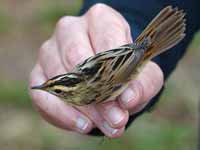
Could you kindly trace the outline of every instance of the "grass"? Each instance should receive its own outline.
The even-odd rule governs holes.
[[[11,27],[11,19],[10,21],[11,18],[7,15],[6,14],[6,13],[0,10],[0,33],[4,33],[8,32],[10,27]]]

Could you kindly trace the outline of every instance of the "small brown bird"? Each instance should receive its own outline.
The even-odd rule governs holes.
[[[149,60],[174,46],[178,43],[185,37],[185,33],[186,27],[183,10],[178,10],[178,8],[172,8],[170,5],[161,11],[151,22],[146,28],[133,43],[121,46],[121,47],[114,49],[98,53],[94,56],[90,57],[80,64],[76,66],[72,72],[56,76],[50,79],[41,85],[32,87],[32,89],[38,89],[46,91],[61,98],[65,101],[70,104],[77,105],[86,105],[92,103],[97,103],[116,98],[118,96],[124,91],[127,86],[129,81],[133,79],[137,76],[141,69]]]

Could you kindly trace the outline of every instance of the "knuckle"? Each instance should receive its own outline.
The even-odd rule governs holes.
[[[153,80],[155,79],[152,78],[147,76],[143,76],[143,81],[140,82],[142,82],[143,94],[143,99],[142,97],[143,102],[148,102],[155,94],[155,89],[156,85],[155,85]]]
[[[128,104],[127,107],[129,110],[134,108],[141,103],[143,103],[144,91],[143,85],[141,81],[138,79],[136,79],[132,81],[130,85],[130,89],[132,90],[134,94],[133,99],[133,101]]]
[[[94,5],[89,9],[88,13],[97,16],[95,15],[103,14],[101,13],[105,12],[105,9],[106,11],[109,7],[106,5],[102,3],[98,3]]]
[[[111,17],[109,17],[113,19],[111,20],[112,22],[115,26],[116,27],[122,30],[128,32],[126,31],[130,31],[130,27],[128,23],[124,17],[119,13],[115,11]]]
[[[115,22],[115,27],[116,27],[120,30],[122,31],[120,32],[127,33],[125,32],[129,33],[130,32],[130,28],[129,25],[125,19],[121,16],[121,17],[114,20]]]
[[[124,19],[125,20],[124,23],[124,28],[125,32],[126,40],[131,43],[132,41],[131,32],[131,28],[128,22]]]
[[[65,16],[61,18],[60,18],[58,22],[57,23],[56,28],[58,29],[62,29],[68,27],[68,26],[74,24],[72,23],[76,22],[78,17],[70,16]]]
[[[113,19],[114,24],[115,22],[116,27],[120,29],[122,31],[128,33],[130,33],[130,26],[128,22],[126,20],[121,14],[117,14],[115,19]]]
[[[44,64],[46,67],[46,61],[53,55],[51,55],[53,51],[54,49],[55,51],[55,49],[53,45],[53,41],[49,39],[50,40],[48,40],[42,44],[42,45],[39,50],[38,56],[39,64],[43,66]]]
[[[153,74],[151,79],[151,83],[154,85],[157,85],[158,87],[162,87],[162,86],[164,83],[164,75],[160,67],[155,63],[154,62],[150,62],[151,66],[150,69],[151,69]]]
[[[138,101],[139,101],[143,98],[144,92],[143,84],[142,84],[140,80],[135,80],[134,83],[133,83],[135,87],[134,90],[136,93]]]
[[[62,51],[64,58],[69,59],[69,55],[72,56],[70,55],[76,54],[77,55],[77,50],[81,48],[80,47],[76,42],[77,41],[71,41],[69,40],[67,44],[63,46],[63,53]],[[76,50],[76,53],[75,52]]]
[[[43,46],[41,46],[39,51],[41,52],[39,53],[43,53],[41,54],[48,52],[49,47],[50,43],[50,40],[48,40],[41,45]]]
[[[160,83],[163,84],[164,82],[164,75],[160,67],[155,63],[154,64],[155,67],[153,68],[158,71],[156,71],[157,73],[156,74],[156,78],[159,79]]]
[[[131,29],[129,24],[124,18],[123,21],[124,19],[124,25],[125,29],[129,34],[131,31]]]
[[[160,90],[161,89],[164,82],[164,79],[163,74],[160,68],[157,64],[151,62],[149,63],[148,63],[146,67],[145,67],[143,72],[139,75],[139,80],[142,86],[141,85],[143,92],[142,90],[143,94],[142,99],[143,102],[147,102],[157,94]]]
[[[101,17],[102,18],[103,16],[103,21],[109,24],[110,24],[110,27],[113,23],[114,28],[119,28],[121,30],[126,31],[130,31],[130,27],[128,23],[122,15],[118,12],[112,8],[102,3],[98,3],[94,5],[88,10],[87,14],[86,12],[86,16],[87,16],[92,20],[94,19],[92,18],[97,18]]]

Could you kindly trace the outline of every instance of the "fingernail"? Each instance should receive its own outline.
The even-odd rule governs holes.
[[[135,94],[131,88],[128,88],[122,93],[121,98],[122,102],[125,104],[129,103],[129,101],[133,100],[135,96]]]
[[[109,126],[109,124],[105,121],[103,124],[103,126],[109,133],[114,134],[119,130],[117,129],[115,129]]]
[[[77,129],[81,131],[81,132],[85,130],[88,126],[88,121],[84,118],[83,117],[79,117],[76,122],[76,125]]]
[[[118,108],[116,107],[112,107],[108,112],[108,116],[111,121],[113,124],[117,124],[121,122],[124,118],[123,112]]]

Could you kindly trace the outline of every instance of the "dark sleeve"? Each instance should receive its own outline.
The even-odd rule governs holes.
[[[153,59],[153,61],[159,65],[163,72],[165,81],[166,81],[169,76],[175,68],[179,60],[181,59],[185,52],[187,47],[191,40],[194,33],[197,31],[199,22],[196,6],[200,3],[195,0],[187,1],[181,0],[179,5],[178,1],[180,0],[175,1],[175,3],[163,0],[159,2],[155,0],[133,0],[135,1],[130,0],[126,0],[122,1],[114,0],[110,1],[106,0],[105,1],[101,0],[103,1],[98,1],[106,4],[117,10],[119,12],[125,17],[129,24],[131,28],[131,33],[134,40],[141,32],[145,27],[158,12],[167,5],[177,6],[185,10],[187,14],[187,27],[186,36],[184,40],[170,50],[165,52],[158,56]],[[130,117],[128,122],[126,128],[139,116],[145,112],[147,112],[152,109],[153,106],[157,103],[162,92],[164,88],[164,86],[159,93],[148,103],[144,109],[137,113],[131,116]],[[80,13],[84,13],[90,7],[94,4],[97,3],[97,1],[93,0],[86,0]],[[100,130],[96,128],[92,130],[90,134],[93,135],[103,135]],[[183,6],[183,1],[185,2]]]

